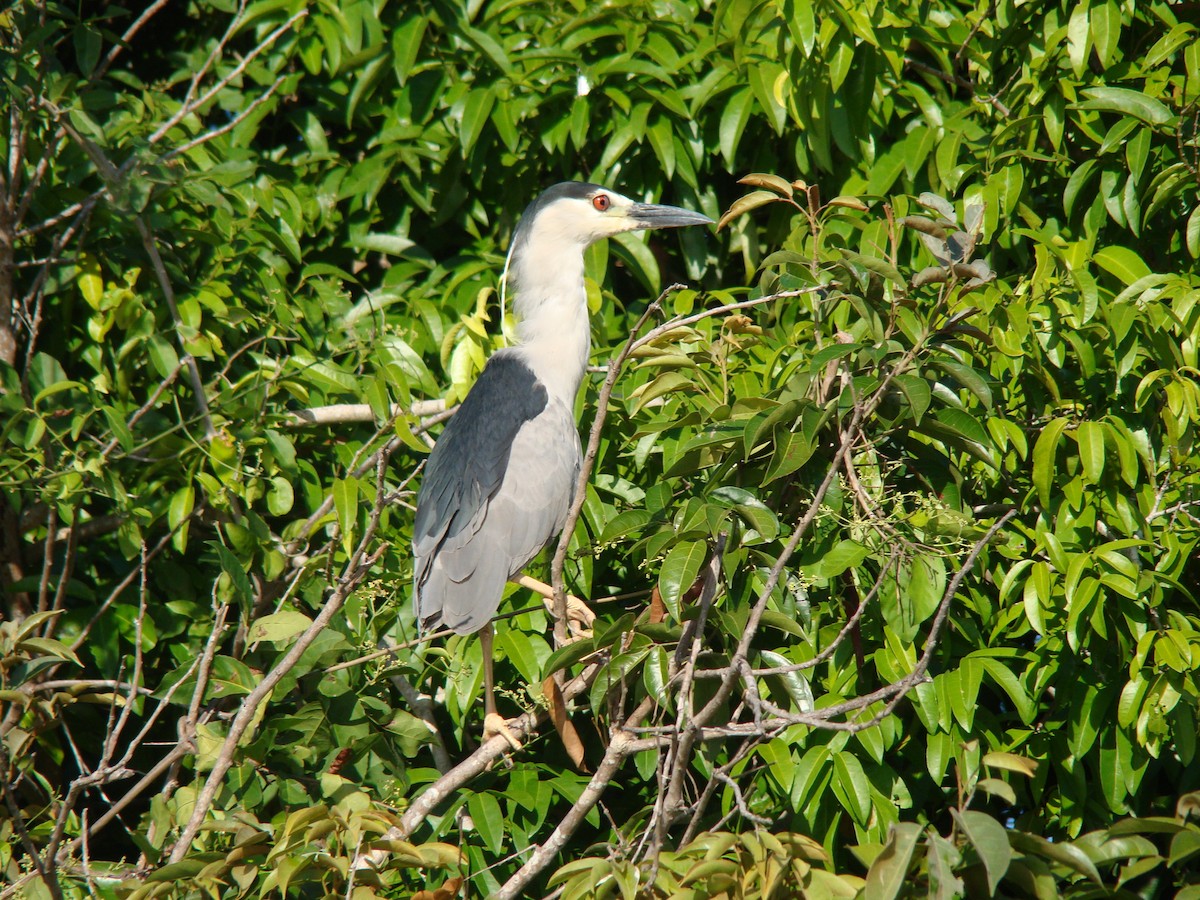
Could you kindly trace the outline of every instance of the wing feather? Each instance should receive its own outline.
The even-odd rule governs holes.
[[[571,502],[581,459],[580,443],[571,411],[549,395],[514,349],[495,354],[441,436],[427,464],[414,526],[415,594],[419,624],[426,629],[442,624],[464,634],[478,630],[496,613],[507,579],[518,572],[561,530]]]

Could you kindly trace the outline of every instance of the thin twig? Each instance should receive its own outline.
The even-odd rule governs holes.
[[[88,79],[91,83],[103,77],[121,52],[152,17],[168,4],[171,0],[154,0],[126,30],[118,41],[114,43],[101,63]]]
[[[145,249],[150,258],[164,298],[172,317],[176,339],[183,353],[181,362],[187,369],[196,401],[204,426],[206,440],[211,440],[216,434],[203,381],[201,377],[196,359],[188,350],[183,335],[183,321],[177,305],[174,290],[157,246],[156,240],[144,216],[137,215],[135,221]]]
[[[9,777],[13,770],[4,739],[0,739],[0,786],[13,828],[27,855],[31,859],[38,876],[56,900],[61,900],[61,890],[56,877],[47,871],[37,847],[27,829],[25,817],[12,790]]]
[[[881,569],[881,573],[875,580],[869,593],[861,601],[853,614],[847,620],[832,641],[822,650],[811,659],[789,665],[747,669],[754,677],[791,674],[813,668],[825,662],[845,640],[861,619],[866,609],[877,595],[883,584],[885,572],[899,559],[901,552],[899,548],[893,547],[892,551]],[[718,668],[696,670],[695,678],[705,678],[724,677],[730,673],[730,665]]]
[[[284,83],[288,76],[279,76],[267,90],[257,97],[235,116],[226,123],[202,133],[191,140],[171,150],[159,157],[158,162],[167,162],[176,157],[185,154],[195,148],[211,141],[235,129],[254,113],[259,107],[270,99]]]
[[[160,140],[185,118],[204,106],[229,84],[241,76],[249,65],[297,22],[309,14],[306,9],[301,9],[268,35],[257,45],[228,73],[218,80],[200,97],[195,96],[199,83],[207,73],[240,23],[241,8],[214,49],[210,57],[193,78],[184,101],[174,115],[150,135],[147,142],[152,145]],[[132,156],[127,166],[133,162]]]

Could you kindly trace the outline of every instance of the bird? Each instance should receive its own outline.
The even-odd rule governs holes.
[[[584,272],[584,251],[595,242],[624,232],[712,224],[710,217],[679,207],[639,202],[592,182],[562,182],[546,189],[526,207],[513,234],[506,268],[516,322],[515,343],[494,353],[437,440],[427,460],[417,502],[413,536],[415,613],[421,633],[444,627],[462,635],[479,633],[484,665],[484,738],[503,735],[515,749],[519,746],[496,711],[493,693],[492,623],[507,581],[515,576],[562,531],[574,498],[583,454],[573,407],[589,360],[591,341]]]

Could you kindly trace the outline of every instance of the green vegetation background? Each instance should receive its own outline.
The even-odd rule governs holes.
[[[0,189],[0,773],[0,896],[486,896],[502,890],[566,896],[1198,896],[1197,762],[1200,340],[1200,42],[1192,4],[1153,2],[942,3],[799,0],[539,2],[204,0],[149,6],[16,0],[1,12],[4,168]],[[617,773],[595,807],[580,799],[591,776],[544,723],[511,758],[473,775],[425,820],[378,843],[439,775],[430,722],[445,764],[465,759],[479,737],[479,645],[455,638],[330,670],[413,636],[409,544],[414,491],[442,398],[452,407],[504,337],[497,288],[509,236],[524,205],[549,183],[575,177],[729,219],[722,231],[624,236],[589,253],[595,363],[605,364],[664,286],[685,281],[658,317],[691,317],[642,346],[618,377],[584,510],[567,549],[566,586],[600,616],[583,650],[552,653],[549,618],[515,589],[497,640],[507,713],[545,709],[544,678],[591,671],[572,712],[588,771],[612,760]],[[575,810],[579,821],[525,884],[517,870]],[[628,757],[604,749],[621,723],[653,727]],[[695,583],[715,554],[716,595],[704,595],[698,642]],[[581,393],[581,429],[594,421],[601,374]],[[370,847],[386,851],[376,872],[351,866]],[[698,729],[679,759],[673,722]],[[696,319],[704,309],[752,301],[748,308]]]

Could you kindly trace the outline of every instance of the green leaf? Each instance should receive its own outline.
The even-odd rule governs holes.
[[[988,814],[972,810],[961,811],[952,808],[951,813],[967,838],[978,854],[986,872],[989,886],[989,895],[994,896],[997,888],[1007,871],[1012,858],[1012,848],[1009,842],[1008,835],[1003,826]]]
[[[1085,477],[1093,484],[1099,484],[1103,473],[1105,458],[1105,426],[1098,422],[1082,422],[1076,430],[1076,438]]]
[[[217,554],[222,570],[229,578],[238,596],[245,608],[250,608],[254,600],[255,592],[243,566],[234,553],[219,541],[214,540],[209,542]]]
[[[971,443],[986,448],[991,446],[991,440],[980,420],[965,411],[951,407],[938,410],[935,414],[935,418],[940,424]]]
[[[90,76],[99,61],[102,46],[102,39],[99,32],[85,24],[81,23],[75,26],[73,33],[77,64],[81,73],[85,76]]]
[[[261,682],[261,675],[256,673],[243,662],[224,655],[219,655],[214,658],[205,695],[206,700],[244,695],[249,693]],[[175,693],[175,698],[190,698],[190,692],[195,683],[194,672],[184,683],[181,689]],[[176,671],[181,674],[191,666],[185,663]],[[156,695],[161,696],[166,692],[161,687]],[[170,682],[173,676],[169,675],[165,681]],[[164,687],[171,686],[164,682]]]
[[[1121,31],[1121,12],[1113,0],[1106,0],[1090,8],[1090,22],[1094,49],[1100,65],[1103,69],[1108,69],[1117,55]]]
[[[1033,452],[1033,482],[1038,494],[1040,504],[1045,509],[1051,509],[1053,483],[1056,472],[1058,446],[1064,431],[1069,423],[1066,418],[1055,418],[1044,426],[1035,444]]]
[[[813,577],[824,579],[832,579],[848,569],[855,568],[869,555],[870,551],[868,547],[856,541],[848,539],[842,539],[812,565],[803,567],[805,571]]]
[[[975,396],[985,408],[990,409],[993,403],[992,392],[985,379],[975,368],[945,359],[937,359],[934,364],[947,373]]]
[[[294,491],[290,480],[281,476],[275,476],[270,479],[271,486],[267,495],[267,506],[272,515],[281,516],[285,515],[292,510],[294,503]]]
[[[1022,722],[1027,724],[1032,723],[1038,708],[1015,673],[999,659],[984,657],[979,657],[983,668],[997,686],[1001,688],[1009,698]]]
[[[747,490],[729,485],[724,485],[713,490],[709,496],[712,500],[735,509],[749,525],[757,531],[761,540],[771,542],[778,536],[780,527],[778,517],[768,506]]]
[[[504,839],[504,817],[499,803],[492,793],[474,793],[468,798],[467,808],[477,832],[487,848],[495,855],[502,850]]]
[[[735,219],[759,207],[781,201],[779,195],[773,192],[764,190],[757,190],[734,201],[729,208],[721,217],[718,224],[718,229],[722,229],[726,225]]]
[[[1141,92],[1125,88],[1107,87],[1095,87],[1082,90],[1082,94],[1089,99],[1077,104],[1077,108],[1116,112],[1136,118],[1150,125],[1164,125],[1174,119],[1174,115],[1169,108],[1159,101]]]
[[[1083,161],[1075,170],[1068,179],[1063,194],[1063,204],[1064,210],[1069,216],[1073,214],[1077,198],[1081,196],[1085,187],[1090,183],[1092,175],[1097,165],[1097,161],[1094,157]]]
[[[499,43],[488,33],[464,24],[461,28],[461,34],[506,75],[511,75],[513,71],[512,62]]]
[[[541,666],[538,649],[533,642],[541,639],[533,637],[518,629],[512,628],[500,632],[496,640],[496,644],[506,658],[513,663],[523,680],[529,684],[539,684],[542,679]],[[548,648],[542,643],[542,655],[548,655]]]
[[[802,50],[805,57],[811,57],[815,46],[816,34],[816,20],[813,7],[813,0],[791,0],[785,8],[791,10],[783,15],[793,39],[797,46]]]
[[[1150,269],[1137,253],[1123,246],[1110,246],[1096,252],[1093,257],[1097,264],[1118,278],[1127,286],[1152,273]]]
[[[942,599],[946,584],[945,561],[941,556],[928,555],[915,557],[912,562],[911,575],[908,582],[908,589],[914,622],[919,624],[929,619],[935,612]]]
[[[1016,805],[1017,799],[1014,789],[1005,781],[995,778],[985,778],[977,780],[975,787],[977,791],[982,791],[991,796],[1003,800],[1010,806]]]
[[[543,668],[546,676],[563,669],[569,668],[596,651],[596,648],[590,640],[579,640],[567,644],[555,650],[547,660]]]
[[[927,840],[928,850],[926,856],[930,882],[929,900],[953,900],[964,895],[964,882],[953,874],[961,862],[961,855],[953,844],[935,833],[929,833]]]
[[[309,617],[296,610],[285,610],[259,618],[250,624],[247,634],[247,639],[250,647],[263,640],[281,646],[306,630],[313,623]]]
[[[775,451],[762,483],[766,484],[790,474],[800,468],[811,458],[815,448],[805,434],[780,429],[776,441]]]
[[[484,126],[487,122],[496,99],[492,90],[487,88],[472,90],[467,96],[463,111],[459,137],[464,157],[469,155],[478,140]]]
[[[831,785],[840,803],[859,825],[867,825],[870,819],[872,808],[869,780],[858,758],[847,752],[837,752],[833,758],[834,777]]]
[[[791,400],[756,414],[746,423],[743,434],[743,454],[748,457],[756,450],[769,434],[775,425],[783,421],[791,422],[800,417],[804,402],[797,400]]]
[[[344,479],[335,479],[332,490],[334,504],[344,551],[349,555],[353,552],[355,537],[354,533],[358,518],[359,508],[359,480],[350,476]]]
[[[104,289],[102,272],[98,261],[92,254],[80,254],[78,273],[76,277],[76,281],[85,300],[94,310],[100,310]]]
[[[628,268],[642,283],[652,296],[661,292],[661,276],[658,262],[647,241],[636,233],[616,234],[609,246],[615,256],[623,260]]]
[[[796,671],[767,676],[770,680],[778,679],[790,697],[795,708],[803,712],[811,712],[815,706],[815,701],[811,687],[803,673]],[[795,661],[773,651],[763,650],[758,654],[764,667],[788,667]],[[784,620],[790,627],[781,628],[784,632],[794,634],[800,632],[799,636],[803,637],[803,631],[792,621],[775,612],[772,617],[774,621]],[[763,624],[770,624],[767,619],[765,610]]]
[[[608,522],[598,541],[602,544],[608,544],[633,532],[642,531],[653,519],[653,515],[646,509],[630,509],[619,514]]]
[[[885,259],[873,255],[863,254],[841,248],[840,253],[847,261],[860,268],[878,275],[897,285],[902,285],[906,283],[906,279],[900,274],[898,268]]]
[[[175,347],[161,335],[155,333],[147,340],[147,349],[151,362],[159,376],[165,378],[170,376],[179,369],[179,359]]]
[[[23,651],[31,654],[71,662],[81,666],[80,658],[65,644],[52,638],[32,637],[26,637],[18,643],[18,647]]]
[[[413,71],[429,19],[425,15],[415,14],[407,17],[392,33],[393,65],[398,85],[402,88]]]
[[[631,392],[630,398],[633,402],[631,414],[636,414],[648,404],[657,399],[671,393],[693,389],[695,385],[694,379],[678,371],[667,371]]]
[[[658,585],[661,596],[673,620],[680,621],[681,615],[680,599],[694,584],[708,555],[708,546],[706,541],[683,541],[672,547],[663,563],[659,573]]]
[[[732,168],[738,145],[749,120],[754,100],[753,94],[748,86],[734,92],[726,104],[719,124],[719,147],[727,166]]]
[[[1066,842],[1051,842],[1039,836],[1014,830],[1009,833],[1012,846],[1026,855],[1037,855],[1061,864],[1090,879],[1098,886],[1104,883],[1095,865],[1082,850]]]
[[[189,484],[174,492],[168,508],[168,525],[173,531],[192,514],[195,498],[195,490],[193,485]]]
[[[928,382],[920,376],[911,374],[898,375],[894,380],[895,385],[904,395],[912,412],[914,422],[918,424],[930,405],[932,394]]]
[[[667,705],[669,701],[669,696],[667,690],[669,679],[669,657],[663,647],[655,645],[651,648],[644,665],[643,674],[643,683],[649,695],[657,699],[660,704]]]
[[[748,68],[749,81],[760,110],[765,113],[776,134],[782,134],[787,120],[787,111],[776,91],[776,86],[781,77],[786,78],[787,74],[783,67],[768,60],[761,60]]]
[[[29,389],[35,396],[40,395],[49,396],[49,394],[43,394],[47,389],[68,381],[65,371],[58,360],[41,351],[34,355],[29,371]]]
[[[786,742],[778,738],[774,738],[758,747],[758,754],[767,765],[767,771],[783,791],[790,791],[795,777],[796,763]]]
[[[1200,257],[1200,204],[1192,210],[1187,220],[1185,231],[1186,246],[1189,253],[1194,259]]]
[[[1200,855],[1200,831],[1186,830],[1176,833],[1170,842],[1168,865],[1174,867],[1186,861],[1191,860]]]
[[[890,828],[887,842],[882,852],[872,863],[867,875],[864,895],[881,900],[893,900],[908,882],[908,871],[915,848],[924,831],[919,824],[908,822],[893,824]]]

